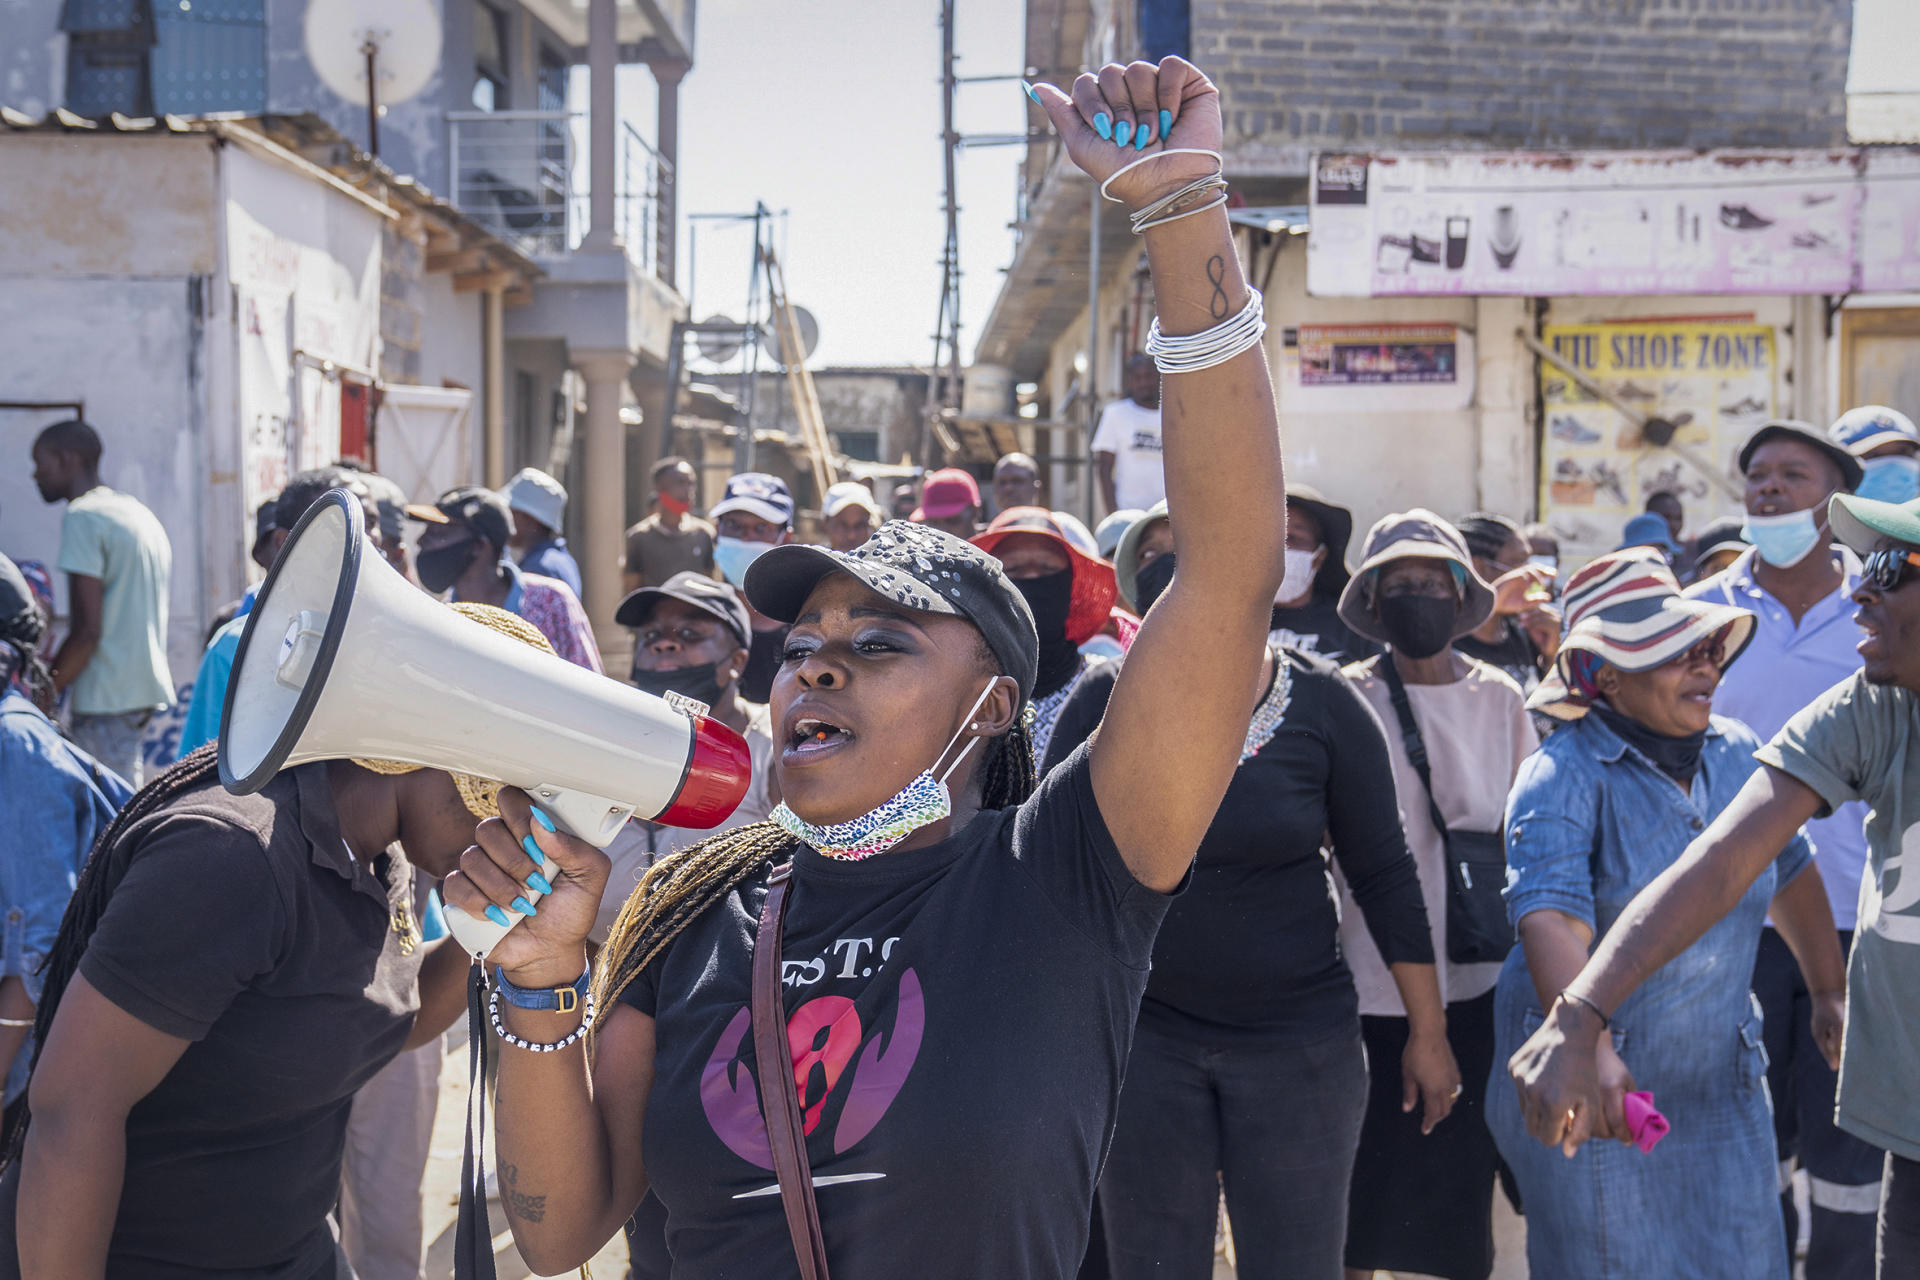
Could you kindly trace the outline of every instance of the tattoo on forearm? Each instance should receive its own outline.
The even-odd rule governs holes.
[[[530,1222],[543,1221],[546,1210],[547,1196],[525,1193],[517,1187],[517,1165],[507,1163],[500,1166],[503,1206],[509,1214]]]
[[[1217,321],[1223,320],[1229,315],[1230,303],[1224,285],[1226,271],[1223,257],[1218,254],[1209,259],[1206,269],[1208,278],[1213,285],[1213,291],[1209,306],[1211,317]]]

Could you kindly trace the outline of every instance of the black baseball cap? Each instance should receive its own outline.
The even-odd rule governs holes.
[[[444,492],[432,505],[412,504],[405,507],[407,518],[431,524],[458,524],[493,543],[503,554],[511,537],[512,517],[506,498],[492,490],[476,486],[465,486]]]
[[[621,601],[614,615],[616,624],[627,627],[639,627],[660,600],[670,598],[702,610],[729,626],[743,647],[751,645],[750,620],[744,603],[732,585],[689,571],[684,571],[674,575],[659,587],[643,587],[632,592]]]
[[[1863,481],[1864,473],[1861,463],[1849,451],[1833,442],[1827,433],[1808,423],[1787,419],[1777,419],[1764,424],[1743,446],[1738,456],[1738,465],[1743,476],[1747,471],[1753,455],[1761,445],[1775,439],[1791,439],[1808,446],[1831,460],[1841,473],[1843,490],[1851,492]]]
[[[965,541],[925,525],[895,520],[883,524],[862,547],[846,554],[813,544],[786,544],[761,554],[746,572],[744,592],[749,603],[765,616],[790,624],[797,619],[814,587],[831,572],[846,572],[879,595],[913,611],[964,617],[979,629],[1003,672],[1018,683],[1023,702],[1032,695],[1038,662],[1038,633],[1030,608],[997,559]]]

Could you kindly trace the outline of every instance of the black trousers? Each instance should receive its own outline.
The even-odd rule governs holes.
[[[1097,1195],[1106,1239],[1108,1274],[1115,1280],[1205,1280],[1212,1275],[1218,1202],[1224,1188],[1241,1280],[1339,1280],[1346,1229],[1346,1197],[1366,1097],[1366,1064],[1359,1027],[1351,1022],[1310,1043],[1208,1048],[1140,1026],[1136,1032],[1118,1107],[1115,1133]]]
[[[1885,1158],[1879,1214],[1876,1254],[1878,1280],[1909,1280],[1920,1275],[1920,1163],[1888,1152]]]
[[[1810,1032],[1811,1000],[1803,977],[1790,949],[1774,929],[1762,932],[1753,977],[1753,989],[1761,1004],[1778,1155],[1782,1171],[1782,1209],[1790,1257],[1798,1237],[1798,1217],[1785,1174],[1795,1158],[1810,1179],[1809,1249],[1805,1269],[1806,1280],[1868,1280],[1874,1269],[1875,1214],[1880,1202],[1883,1151],[1837,1128],[1834,1119],[1837,1074],[1828,1066]],[[1839,933],[1843,954],[1851,949],[1851,932]]]

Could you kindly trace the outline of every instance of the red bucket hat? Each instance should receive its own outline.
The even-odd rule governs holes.
[[[1107,622],[1117,596],[1114,566],[1078,546],[1054,513],[1039,507],[1014,507],[1000,513],[983,532],[972,539],[973,545],[991,555],[997,555],[997,549],[1008,537],[1019,534],[1036,534],[1053,540],[1067,555],[1072,573],[1072,586],[1065,638],[1077,646],[1101,631]]]

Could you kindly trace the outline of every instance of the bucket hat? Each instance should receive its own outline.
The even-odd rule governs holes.
[[[1861,464],[1854,454],[1829,438],[1828,434],[1805,422],[1788,419],[1776,419],[1763,425],[1744,444],[1738,456],[1738,466],[1743,475],[1748,471],[1753,455],[1761,445],[1776,439],[1793,439],[1805,444],[1830,459],[1841,472],[1843,489],[1850,491],[1857,487],[1865,476]]]
[[[1493,590],[1475,571],[1466,545],[1457,528],[1430,510],[1418,508],[1385,516],[1368,531],[1361,565],[1341,593],[1337,611],[1342,621],[1356,633],[1381,643],[1390,643],[1374,601],[1374,585],[1381,568],[1395,561],[1405,559],[1436,559],[1455,565],[1463,601],[1454,626],[1453,639],[1472,632],[1491,616],[1494,604]]]
[[[972,545],[997,558],[999,545],[1016,534],[1038,534],[1056,543],[1068,557],[1073,578],[1066,628],[1066,640],[1077,646],[1101,630],[1108,620],[1117,593],[1114,566],[1088,552],[1056,513],[1037,507],[1012,507],[998,515],[984,531],[971,539]]]
[[[1672,537],[1671,527],[1663,516],[1653,512],[1645,512],[1629,519],[1623,526],[1621,544],[1616,550],[1624,550],[1644,546],[1662,548],[1670,557],[1682,555],[1685,549]]]
[[[552,475],[532,467],[527,467],[516,473],[503,490],[510,510],[524,514],[557,532],[563,528],[565,507],[568,495],[564,487]]]
[[[1566,721],[1584,716],[1592,699],[1579,691],[1570,666],[1575,654],[1584,653],[1628,673],[1648,671],[1680,657],[1695,646],[1720,634],[1726,638],[1722,670],[1739,656],[1753,636],[1756,619],[1751,610],[1684,596],[1669,566],[1655,548],[1634,547],[1597,557],[1568,579],[1563,599],[1566,615],[1564,638],[1553,670],[1528,699],[1527,707]]]
[[[1285,492],[1289,507],[1302,509],[1312,516],[1321,531],[1322,541],[1327,553],[1313,583],[1313,595],[1338,599],[1352,576],[1344,563],[1354,530],[1351,510],[1328,501],[1316,488],[1303,484],[1287,484]]]

